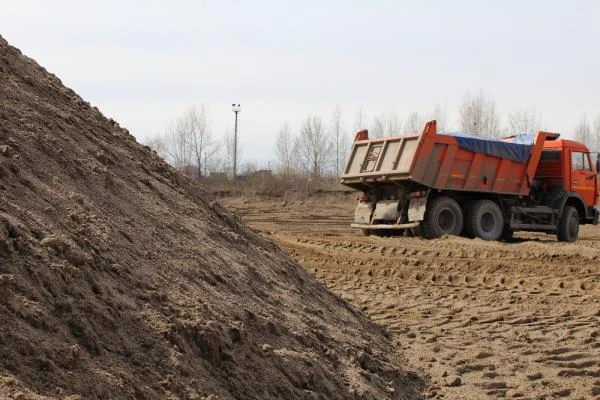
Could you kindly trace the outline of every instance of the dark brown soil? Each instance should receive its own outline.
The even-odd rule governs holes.
[[[79,398],[283,399],[420,398],[423,381],[407,372],[385,332],[318,282],[273,243],[260,237],[210,198],[201,186],[178,174],[148,148],[137,143],[129,133],[63,85],[59,79],[0,39],[0,396],[11,398]]]

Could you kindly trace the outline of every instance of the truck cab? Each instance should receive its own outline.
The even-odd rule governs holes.
[[[545,142],[538,168],[536,172],[535,179],[542,185],[544,192],[548,193],[562,191],[568,193],[571,203],[576,207],[582,223],[594,219],[594,211],[599,199],[598,175],[591,154],[586,146],[578,142],[565,139],[559,139]]]

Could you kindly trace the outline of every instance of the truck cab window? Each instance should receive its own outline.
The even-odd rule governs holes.
[[[592,171],[591,165],[589,159],[589,153],[583,153],[584,165],[584,170],[587,171]]]
[[[591,171],[591,166],[589,162],[589,158],[587,153],[579,152],[573,152],[571,153],[572,161],[572,169],[575,170]]]

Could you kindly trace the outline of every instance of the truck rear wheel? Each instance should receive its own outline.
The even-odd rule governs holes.
[[[494,201],[488,200],[480,200],[475,202],[468,212],[467,217],[467,230],[470,237],[478,237],[484,240],[488,240],[492,241],[497,240],[501,237],[504,229],[504,218],[501,209]]]
[[[439,237],[445,234],[453,235],[457,236],[461,233],[463,225],[463,214],[460,205],[453,199],[449,197],[439,197],[432,200],[427,208],[422,225],[424,236],[430,239]]]
[[[505,242],[511,242],[515,240],[514,237],[514,231],[507,226],[505,226],[501,235],[500,240],[501,240]]]
[[[564,242],[574,242],[578,239],[579,225],[579,217],[577,209],[574,206],[566,205],[560,218],[557,234],[558,240]]]
[[[468,219],[469,213],[476,201],[477,200],[470,200],[462,205],[461,208],[462,211],[464,216]],[[465,220],[461,234],[461,236],[472,239],[475,237],[469,228],[469,225],[466,220]]]
[[[414,237],[424,237],[423,226],[422,224],[414,228],[407,230],[407,234],[409,231],[409,235],[407,236]]]

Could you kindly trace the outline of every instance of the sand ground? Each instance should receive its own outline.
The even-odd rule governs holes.
[[[432,398],[463,399],[507,398],[572,399],[600,398],[600,227],[586,225],[581,228],[579,241],[574,244],[559,243],[554,236],[542,234],[517,234],[515,243],[491,242],[455,237],[426,240],[420,238],[363,236],[350,228],[354,203],[353,196],[321,195],[305,200],[229,198],[220,200],[252,227],[278,244],[331,290],[368,314],[371,319],[387,328],[414,369],[432,378],[427,396]]]

